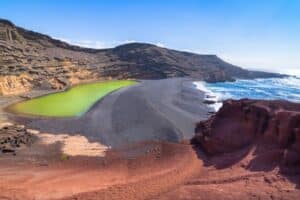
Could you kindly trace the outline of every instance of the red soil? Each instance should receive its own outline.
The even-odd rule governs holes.
[[[170,190],[181,184],[196,173],[199,173],[201,166],[201,162],[190,145],[178,144],[165,144],[155,143],[138,145],[126,149],[122,149],[122,155],[118,152],[110,152],[105,159],[85,158],[73,157],[66,161],[48,162],[47,166],[31,163],[20,163],[16,165],[16,161],[10,162],[1,162],[0,175],[1,179],[0,186],[0,199],[94,199],[143,199],[155,197],[160,194]],[[138,155],[132,154],[133,149],[138,152],[145,152]],[[146,150],[144,145],[148,146]]]
[[[240,101],[227,101],[221,110],[207,121],[199,123],[196,129],[196,135],[193,141],[195,146],[184,144],[156,143],[146,143],[136,144],[126,148],[109,152],[105,158],[85,157],[72,157],[68,160],[63,161],[43,156],[44,161],[39,160],[37,162],[29,156],[25,162],[24,158],[0,159],[0,199],[12,200],[51,199],[77,200],[116,199],[120,200],[147,199],[170,200],[176,199],[183,200],[229,200],[234,199],[289,200],[299,199],[300,193],[300,178],[299,147],[300,109],[299,104],[277,101],[262,101],[242,100]]]
[[[224,105],[219,112],[218,112],[208,120],[199,123],[196,128],[196,135],[193,140],[200,159],[204,161],[204,166],[200,176],[194,178],[178,189],[158,198],[162,200],[173,199],[203,199],[207,200],[230,199],[298,199],[300,195],[300,139],[300,104],[296,104],[283,101],[274,101],[244,100],[236,101],[228,100]]]
[[[300,191],[299,187],[300,183],[300,174],[291,174],[287,175],[280,172],[278,168],[266,170],[250,170],[248,167],[252,160],[256,158],[255,153],[256,147],[250,147],[235,152],[216,155],[212,157],[199,153],[199,157],[204,161],[205,165],[203,166],[200,174],[193,177],[176,189],[160,196],[154,199],[161,200],[243,200],[294,200],[298,199],[300,195]]]

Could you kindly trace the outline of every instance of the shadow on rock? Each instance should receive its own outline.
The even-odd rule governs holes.
[[[288,179],[296,184],[298,189],[300,186],[300,150],[300,104],[293,103],[285,101],[274,101],[252,100],[244,99],[242,100],[229,100],[225,102],[223,107],[214,115],[206,121],[199,122],[195,129],[195,136],[192,141],[200,158],[203,159],[206,165],[212,165],[218,169],[226,168],[239,163],[246,169],[253,172],[267,172],[276,170]]]

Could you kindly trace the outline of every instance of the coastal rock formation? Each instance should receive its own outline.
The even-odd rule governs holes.
[[[272,200],[293,200],[298,198],[300,194],[299,186],[300,184],[300,146],[299,138],[300,116],[300,104],[293,103],[285,101],[271,101],[242,99],[243,100],[227,100],[221,109],[207,120],[198,123],[195,130],[195,136],[192,140],[194,148],[198,155],[199,159],[203,161],[203,167],[199,175],[188,181],[177,189],[162,196],[159,200],[169,200],[173,199],[186,200],[198,199],[213,200],[251,200],[255,199]]]
[[[261,72],[249,71],[225,62],[214,55],[200,55],[192,53],[177,51],[148,44],[138,43],[134,43],[123,45],[110,49],[93,49],[74,46],[48,36],[21,28],[6,20],[0,19],[0,84],[4,84],[4,80],[11,76],[19,76],[23,74],[32,78],[29,89],[61,89],[80,82],[103,79],[126,79],[130,78],[139,79],[158,79],[174,77],[183,77],[188,76],[212,82],[219,81],[231,81],[237,78],[280,77],[283,75]],[[18,94],[22,89],[13,85],[20,85],[22,81],[17,79],[16,84],[11,84],[12,87],[6,88],[2,95],[9,94]]]
[[[251,146],[255,146],[256,150],[255,155],[255,159],[253,159],[252,166],[265,162],[270,165],[270,160],[283,167],[289,166],[300,167],[300,104],[293,103],[285,101],[274,101],[252,100],[244,99],[242,100],[230,100],[226,101],[221,109],[207,121],[203,121],[197,124],[196,130],[196,135],[193,139],[195,143],[199,144],[204,151],[210,155],[233,152]]]

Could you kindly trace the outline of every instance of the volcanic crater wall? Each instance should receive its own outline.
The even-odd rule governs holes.
[[[237,78],[250,78],[283,77],[282,75],[278,74],[254,71],[250,71],[228,63],[219,58],[215,55],[202,55],[163,48],[154,45],[142,43],[134,43],[126,44],[110,49],[96,49],[84,48],[68,44],[65,42],[54,39],[49,36],[32,31],[16,26],[8,20],[0,19],[0,83],[2,86],[0,95],[5,95],[18,94],[25,89],[21,87],[23,80],[18,79],[14,79],[12,84],[7,84],[7,79],[11,80],[11,76],[18,76],[22,75],[29,76],[33,80],[29,80],[25,91],[33,89],[56,90],[63,89],[78,83],[97,80],[114,79],[158,79],[187,76],[212,82],[221,81],[231,81]]]

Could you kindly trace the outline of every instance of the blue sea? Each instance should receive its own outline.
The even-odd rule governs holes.
[[[271,78],[265,79],[243,80],[238,80],[234,82],[207,83],[201,82],[194,82],[195,86],[199,89],[207,93],[207,99],[215,100],[217,103],[213,106],[216,111],[221,107],[223,100],[230,99],[240,99],[244,98],[259,99],[265,99],[269,100],[276,99],[282,99],[294,102],[300,102],[300,77],[289,77],[285,78]]]

